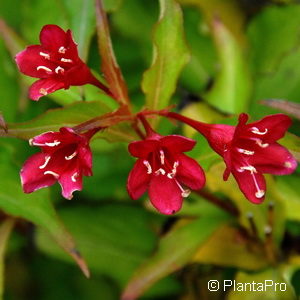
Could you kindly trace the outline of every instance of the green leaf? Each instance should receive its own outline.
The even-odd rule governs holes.
[[[241,5],[237,1],[233,0],[225,0],[227,1],[219,0],[179,0],[179,3],[188,5],[192,5],[199,8],[202,12],[205,18],[210,25],[214,22],[214,18],[218,17],[224,24],[234,36],[237,41],[242,45],[246,44],[245,43],[244,29],[245,25],[246,17]]]
[[[89,277],[89,271],[83,259],[80,255],[76,247],[72,237],[58,217],[52,204],[49,199],[49,189],[43,189],[30,194],[24,194],[22,190],[18,171],[11,165],[7,163],[1,165],[0,174],[1,179],[0,184],[0,208],[6,213],[13,216],[23,218],[45,229],[58,244],[61,247],[75,260],[85,275]]]
[[[296,296],[292,286],[283,276],[279,268],[269,269],[259,273],[250,273],[238,272],[235,281],[236,283],[235,288],[231,289],[228,295],[228,300],[240,300],[241,298],[247,300],[255,300],[259,299],[270,300],[291,300],[296,299]],[[256,290],[250,290],[251,283],[255,283],[253,285]],[[266,283],[270,285],[265,287],[265,281],[267,281]],[[230,290],[228,285],[227,290]],[[233,280],[232,285],[233,287]],[[228,281],[227,284],[229,285]]]
[[[153,59],[151,67],[144,73],[142,84],[142,88],[146,96],[146,104],[149,109],[160,109],[166,107],[169,103],[171,97],[175,90],[178,77],[181,70],[187,62],[189,58],[188,50],[184,38],[182,13],[179,5],[173,0],[160,0],[160,16],[154,32],[154,42]]]
[[[4,272],[5,254],[6,248],[8,240],[15,223],[15,219],[11,218],[6,218],[0,225],[0,299],[3,299],[4,285]]]
[[[296,135],[289,132],[288,131],[282,139],[280,139],[280,143],[288,149],[294,152],[300,152],[300,137]]]
[[[187,88],[189,92],[196,94],[200,94],[206,89],[209,82],[214,76],[216,72],[216,63],[217,59],[216,52],[213,42],[212,37],[210,36],[203,16],[200,15],[200,12],[193,7],[188,7],[183,10],[184,16],[184,26],[186,37],[191,53],[191,58],[187,65],[184,68],[180,76],[180,80],[183,86]]]
[[[280,6],[270,5],[254,17],[251,21],[249,25],[247,34],[251,45],[251,59],[255,72],[257,75],[275,72],[278,66],[278,65],[285,56],[288,55],[299,42],[298,36],[300,32],[300,9],[299,5],[294,5]]]
[[[152,285],[157,281],[167,275],[177,270],[187,264],[196,251],[222,223],[226,220],[226,216],[223,217],[211,218],[202,217],[196,220],[177,226],[161,239],[156,252],[143,263],[136,271],[134,275],[129,282],[123,294],[122,299],[131,300],[136,299],[141,295]]]
[[[266,267],[268,263],[266,257],[262,244],[253,243],[245,233],[238,229],[228,225],[224,225],[217,230],[208,241],[208,242],[198,249],[193,259],[195,262],[205,264],[211,264],[226,267],[233,267],[248,270],[258,270]]]
[[[249,100],[251,91],[251,79],[249,71],[247,67],[246,58],[243,52],[243,49],[229,30],[224,25],[220,20],[215,19],[212,25],[212,31],[217,49],[220,65],[220,70],[216,77],[213,87],[204,97],[210,104],[221,111],[228,113],[239,113],[247,110]]]
[[[283,99],[293,102],[300,102],[299,98],[300,90],[300,70],[297,66],[300,59],[300,43],[297,44],[287,55],[283,56],[274,72],[258,74],[255,78],[255,87],[253,95],[253,100],[251,103],[251,108],[250,113],[256,114],[256,118],[262,117],[266,114],[274,113],[274,109],[263,106],[259,104],[259,100],[270,99]]]
[[[72,127],[95,117],[101,115],[110,111],[110,108],[98,101],[96,102],[80,102],[67,106],[63,108],[53,109],[49,110],[43,114],[32,120],[27,122],[21,123],[8,124],[9,129],[8,134],[15,137],[26,139],[28,139],[47,131],[57,131],[61,127],[65,126]]]
[[[14,64],[11,60],[5,48],[4,42],[0,38],[0,70],[1,68],[0,76],[0,80],[2,88],[0,90],[0,96],[1,100],[0,105],[0,112],[2,112],[6,120],[11,122],[15,120],[17,113],[18,107],[18,103],[19,89],[16,85],[15,82],[17,75]],[[0,37],[1,35],[1,21],[0,19]]]
[[[144,43],[151,45],[149,39],[151,32],[152,25],[156,22],[154,11],[156,12],[157,5],[157,1],[145,1],[127,0],[123,1],[122,5],[119,10],[111,15],[113,25],[123,36],[127,36],[130,40],[137,41],[141,47],[145,47]],[[132,54],[135,56],[139,49],[135,49],[135,51],[131,53],[126,53],[125,57]],[[136,26],[138,22],[139,26]],[[105,0],[104,3],[105,6]],[[131,17],[134,16],[134,18]]]
[[[154,220],[153,216],[143,209],[135,207],[118,204],[108,204],[97,207],[90,208],[82,206],[73,206],[66,209],[60,210],[60,215],[64,221],[71,230],[91,269],[110,277],[116,280],[123,286],[130,275],[134,270],[150,253],[153,249],[156,238],[154,233],[150,228],[151,221]],[[40,230],[37,233],[37,242],[39,247],[45,252],[55,257],[68,261],[70,260],[59,248],[49,242],[49,236]]]
[[[22,14],[21,24],[20,29],[22,38],[29,44],[39,44],[39,34],[43,26],[47,24],[55,24],[65,29],[68,29],[68,20],[66,17],[66,11],[63,6],[61,1],[52,1],[50,6],[46,1],[34,0],[25,0],[20,2],[18,6],[18,10],[21,10]]]
[[[117,10],[121,4],[122,4],[123,0],[103,0],[103,6],[104,4],[105,11],[109,12],[113,11],[113,12]]]

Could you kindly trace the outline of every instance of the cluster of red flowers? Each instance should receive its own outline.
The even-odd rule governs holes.
[[[232,173],[245,197],[253,203],[261,203],[264,199],[266,191],[266,184],[263,173],[279,175],[290,174],[297,168],[297,162],[288,150],[276,142],[284,136],[292,121],[288,116],[281,114],[271,115],[252,123],[247,124],[248,115],[243,113],[239,116],[239,123],[235,126],[219,124],[207,124],[188,118],[176,113],[170,112],[163,115],[178,120],[191,126],[204,136],[213,150],[222,157],[226,165],[223,177],[225,181]],[[138,113],[137,119],[142,122],[146,132],[146,136],[143,140],[130,143],[128,149],[131,155],[138,158],[128,177],[127,187],[129,195],[134,199],[138,199],[148,190],[149,198],[156,209],[164,214],[172,214],[180,210],[183,198],[188,196],[191,190],[201,189],[205,183],[205,173],[195,160],[183,153],[192,150],[196,143],[194,140],[178,135],[161,136],[152,129],[142,113]],[[97,130],[93,129],[83,133],[78,133],[73,128],[62,127],[59,132],[47,132],[35,137],[30,140],[30,145],[41,147],[42,152],[33,155],[25,163],[21,171],[21,182],[25,193],[30,193],[38,189],[52,185],[58,180],[62,188],[62,195],[70,200],[74,191],[82,189],[82,176],[92,176],[92,153],[88,143]],[[79,58],[76,43],[73,41],[71,31],[64,32],[61,28],[55,25],[46,25],[42,30],[40,36],[41,45],[30,46],[16,56],[16,62],[21,72],[29,76],[39,78],[30,88],[29,93],[30,99],[37,100],[43,96],[62,88],[67,89],[73,85],[93,84],[111,96],[110,90],[95,78],[86,64]]]

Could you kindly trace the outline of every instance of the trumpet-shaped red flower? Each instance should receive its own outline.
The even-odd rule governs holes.
[[[202,188],[205,183],[205,176],[202,169],[195,160],[182,153],[190,150],[196,145],[195,141],[182,136],[176,135],[162,136],[152,131],[144,141],[137,141],[130,143],[128,148],[131,155],[138,158],[128,177],[127,187],[129,195],[135,200],[142,196],[148,188],[149,199],[157,210],[164,214],[172,214],[180,210],[182,203],[182,198],[188,196],[190,192],[188,189],[184,189],[182,185],[186,186],[194,190]]]
[[[109,94],[109,90],[94,77],[85,63],[79,58],[76,44],[73,40],[71,31],[69,30],[65,32],[57,25],[45,25],[40,32],[40,39],[41,45],[33,45],[28,47],[24,50],[17,54],[15,59],[20,71],[26,75],[41,79],[32,84],[29,91],[30,99],[37,100],[41,97],[60,89],[67,89],[71,86],[78,86],[86,84],[93,84]]]
[[[283,137],[288,128],[291,124],[291,119],[287,116],[283,114],[278,114],[267,116],[260,120],[252,123],[246,124],[248,120],[248,114],[242,113],[239,117],[239,122],[237,126],[224,125],[220,124],[205,124],[171,112],[168,116],[184,122],[197,130],[204,135],[215,152],[222,156],[226,165],[226,169],[223,176],[224,180],[228,179],[230,172],[234,176],[241,190],[247,199],[256,204],[260,203],[264,200],[266,189],[266,184],[263,173],[267,173],[277,175],[291,174],[297,168],[297,162],[288,150],[284,147],[278,144],[277,140]]]
[[[30,145],[41,147],[42,152],[32,155],[24,164],[20,174],[23,189],[25,193],[30,193],[41,188],[52,186],[57,180],[62,188],[62,196],[70,200],[74,191],[82,189],[82,176],[92,176],[92,154],[89,145],[89,141],[94,132],[88,132],[84,134],[77,134],[70,128],[64,127],[58,132],[47,132],[35,137],[30,140]]]

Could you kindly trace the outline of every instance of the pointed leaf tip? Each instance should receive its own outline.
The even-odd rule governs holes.
[[[83,273],[87,278],[90,278],[90,272],[88,267],[83,257],[82,257],[80,253],[76,248],[72,248],[70,251],[70,255],[72,256]]]

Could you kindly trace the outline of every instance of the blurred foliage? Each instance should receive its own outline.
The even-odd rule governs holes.
[[[0,2],[0,206],[0,295],[4,290],[4,299],[121,299],[171,299],[187,300],[210,299],[278,299],[293,300],[300,296],[300,207],[299,170],[292,175],[273,178],[268,176],[268,192],[265,202],[258,206],[247,201],[232,178],[227,182],[222,181],[223,162],[209,147],[205,139],[186,126],[182,128],[183,133],[199,142],[191,154],[206,170],[207,183],[203,193],[193,193],[185,201],[182,209],[177,215],[169,217],[160,215],[151,208],[147,198],[133,202],[126,193],[127,176],[134,162],[127,152],[127,143],[138,138],[129,123],[114,126],[97,134],[91,144],[94,155],[93,177],[84,178],[84,191],[75,194],[71,202],[62,199],[57,185],[28,195],[23,194],[18,173],[27,157],[37,151],[23,141],[48,130],[55,130],[63,126],[73,126],[114,110],[119,106],[111,99],[92,86],[74,87],[43,97],[37,104],[27,98],[28,87],[34,81],[18,73],[13,57],[26,45],[37,44],[40,30],[44,24],[55,24],[72,30],[82,59],[88,63],[97,78],[116,83],[124,96],[127,92],[134,112],[144,107],[160,109],[173,104],[185,115],[205,122],[235,124],[239,112],[248,112],[254,121],[269,113],[284,112],[294,118],[294,126],[282,142],[300,160],[299,123],[299,111],[295,103],[300,103],[300,3],[292,0],[255,1],[243,0],[104,0],[103,5],[107,12],[112,46],[99,55],[96,33],[96,14],[93,0],[5,0]],[[209,292],[207,282],[212,279],[235,280],[241,283],[270,281],[287,283],[287,291],[278,293],[271,289],[264,292]],[[165,120],[152,120],[162,134],[180,133],[179,128]],[[75,266],[76,261],[86,274],[85,260],[90,269],[91,277],[88,281]],[[113,58],[114,52],[118,63],[111,69],[102,65]],[[98,41],[106,43],[109,37],[103,28]],[[14,138],[6,137],[5,124]],[[116,80],[113,72],[120,72]],[[127,85],[122,80],[121,71]]]

